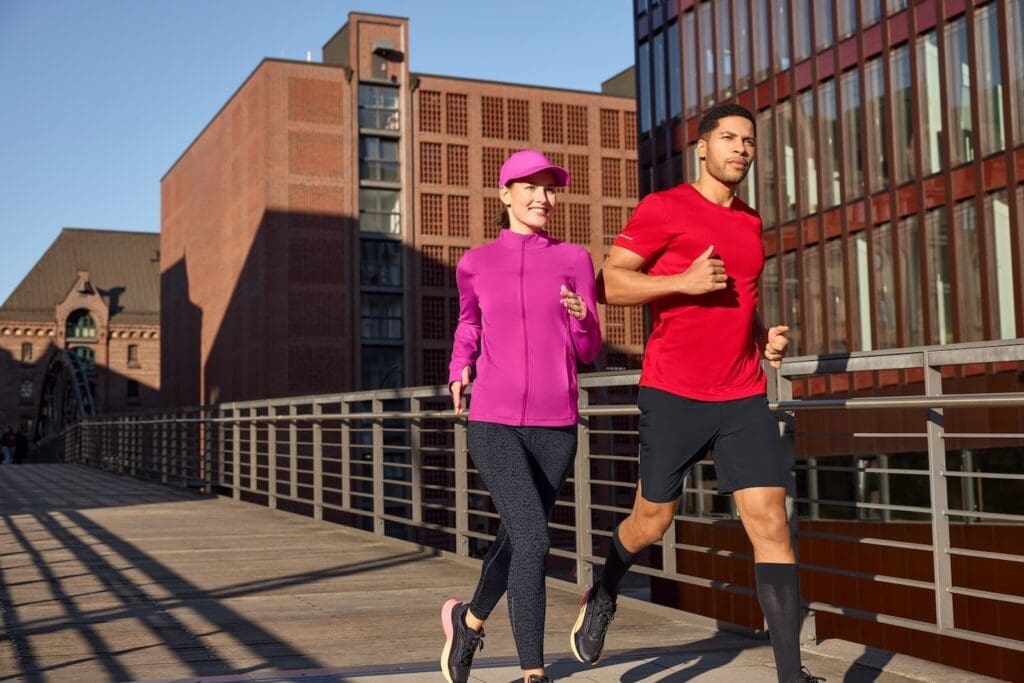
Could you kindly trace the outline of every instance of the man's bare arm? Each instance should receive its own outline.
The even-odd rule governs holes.
[[[709,246],[705,252],[697,257],[685,272],[671,275],[654,276],[641,272],[645,259],[639,255],[622,247],[612,246],[598,279],[598,298],[602,303],[620,305],[639,305],[674,294],[699,295],[723,289],[728,285],[723,261],[712,257],[713,246]]]

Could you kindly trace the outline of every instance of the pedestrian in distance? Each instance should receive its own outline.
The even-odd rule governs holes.
[[[576,455],[578,411],[577,362],[588,363],[596,357],[601,344],[593,263],[586,248],[551,238],[545,231],[558,204],[556,190],[570,184],[570,174],[533,149],[511,154],[500,169],[499,195],[503,208],[496,220],[502,228],[497,239],[467,252],[458,263],[456,277],[461,301],[450,366],[449,388],[456,413],[464,412],[466,388],[473,382],[467,429],[468,452],[489,492],[500,519],[496,537],[484,559],[475,594],[468,603],[451,598],[441,609],[445,639],[440,665],[448,683],[462,683],[468,679],[474,655],[483,645],[483,624],[506,591],[511,624],[525,683],[542,683],[550,679],[545,675],[543,645],[546,606],[545,563],[549,548],[548,519]]]
[[[731,494],[754,552],[757,593],[768,627],[780,683],[818,681],[802,666],[799,645],[801,618],[799,580],[784,501],[794,459],[768,407],[762,357],[777,369],[788,348],[787,325],[764,326],[757,313],[758,282],[764,263],[761,217],[735,195],[756,154],[755,120],[751,112],[736,104],[718,104],[706,112],[699,123],[697,149],[701,167],[696,181],[645,196],[611,247],[600,276],[599,299],[613,305],[650,305],[653,327],[645,349],[639,392],[639,477],[633,510],[613,531],[611,546],[600,578],[587,592],[571,631],[570,646],[579,661],[593,664],[600,658],[615,611],[620,581],[641,551],[662,538],[677,511],[685,475],[693,465],[712,452],[719,494]]]

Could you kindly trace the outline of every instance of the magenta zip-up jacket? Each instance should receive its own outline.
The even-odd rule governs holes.
[[[456,275],[460,298],[460,314],[451,357],[449,383],[461,380],[462,368],[469,366],[474,380],[468,419],[517,426],[569,426],[578,422],[577,360],[587,363],[595,358],[601,346],[594,269],[589,253],[580,246],[556,240],[543,233],[523,235],[504,228],[495,241],[468,251],[459,261]],[[582,321],[570,316],[561,303],[560,285],[580,295],[589,311]]]

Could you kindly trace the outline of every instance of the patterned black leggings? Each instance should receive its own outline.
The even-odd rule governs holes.
[[[501,520],[495,540],[484,560],[480,578],[470,608],[475,616],[485,620],[506,591],[512,628],[522,669],[542,668],[544,664],[543,645],[546,604],[545,579],[545,563],[549,548],[548,518],[575,456],[577,443],[576,427],[514,427],[492,423],[470,421],[467,434],[469,453],[490,493]]]

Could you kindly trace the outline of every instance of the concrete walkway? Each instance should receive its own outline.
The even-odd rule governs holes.
[[[408,544],[227,499],[207,498],[67,464],[0,467],[0,681],[330,681],[335,682],[440,681],[436,660],[443,642],[437,614],[446,597],[471,595],[478,567],[439,557]],[[766,642],[716,630],[706,620],[688,618],[686,613],[654,614],[625,599],[613,627],[608,654],[596,668],[577,664],[568,653],[567,633],[578,606],[578,594],[556,587],[549,590],[546,648],[552,677],[586,681],[776,681]],[[979,681],[979,676],[909,658],[869,652],[847,643],[828,642],[804,652],[808,668],[832,682]],[[507,614],[502,604],[490,620],[485,650],[479,654],[473,680],[502,683],[519,679]]]

